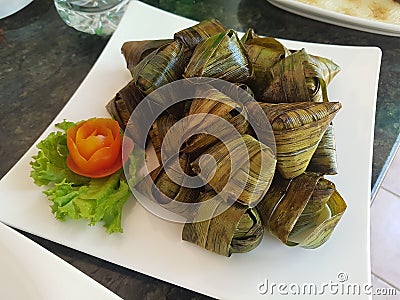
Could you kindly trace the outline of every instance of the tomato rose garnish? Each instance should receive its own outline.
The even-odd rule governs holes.
[[[120,128],[118,122],[114,120],[106,118],[94,118],[79,123],[75,126],[67,130],[67,144],[69,152],[67,159],[67,166],[74,172],[81,175],[93,178],[98,178],[107,176],[113,174],[121,168],[123,163]],[[133,147],[133,142],[129,139],[126,143],[130,151]]]

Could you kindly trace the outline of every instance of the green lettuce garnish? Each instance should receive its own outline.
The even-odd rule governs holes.
[[[71,127],[76,125],[76,123],[65,121],[56,125],[56,127],[62,130],[51,133],[37,145],[38,152],[30,163],[32,167],[30,175],[33,179],[35,184],[39,186],[50,186],[43,192],[51,203],[51,208],[52,212],[58,220],[64,221],[68,218],[73,219],[84,219],[89,220],[89,225],[94,225],[101,220],[109,233],[118,232],[123,232],[121,224],[122,209],[130,195],[130,189],[126,181],[121,175],[121,171],[103,178],[90,178],[79,175],[71,171],[66,164],[66,160],[68,153],[66,134],[66,130]],[[137,161],[131,153],[130,158],[130,164]],[[131,174],[136,174],[136,167],[132,167],[135,172]],[[137,176],[133,175],[133,179]]]
[[[58,220],[65,221],[67,217],[74,219],[86,219],[90,221],[89,225],[94,225],[98,222],[103,221],[106,228],[109,233],[118,232],[123,232],[121,224],[122,209],[130,194],[130,188],[125,181],[120,179],[120,174],[119,172],[103,178],[91,179],[89,184],[77,187],[65,180],[44,191],[44,193],[53,204],[51,206],[52,212]]]

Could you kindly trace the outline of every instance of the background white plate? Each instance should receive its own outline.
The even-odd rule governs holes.
[[[4,18],[22,9],[26,6],[34,0],[11,0],[13,1],[7,0],[0,0],[0,19]]]
[[[328,23],[368,32],[392,36],[400,36],[400,26],[398,25],[381,22],[352,16],[324,9],[293,0],[266,0],[276,6],[287,11],[309,18]]]
[[[63,300],[80,299],[122,299],[110,291],[69,264],[16,231],[1,223],[0,224],[0,298],[11,300],[23,300],[27,299],[32,300],[57,299]]]
[[[341,65],[342,71],[329,86],[329,99],[343,102],[343,107],[334,120],[338,152],[339,174],[333,178],[340,192],[348,204],[348,208],[330,240],[321,248],[314,250],[287,247],[267,234],[259,247],[247,254],[235,254],[228,258],[211,253],[181,240],[182,225],[164,221],[151,214],[134,201],[129,201],[124,208],[123,221],[124,234],[108,235],[102,226],[89,227],[86,223],[73,221],[59,222],[50,214],[49,203],[29,177],[30,168],[29,163],[36,150],[34,145],[0,182],[0,220],[23,230],[137,271],[217,298],[232,299],[248,299],[261,297],[256,287],[266,279],[276,283],[297,284],[312,283],[319,286],[330,281],[337,282],[337,274],[344,271],[348,276],[348,283],[366,284],[370,282],[369,219],[370,183],[372,164],[372,148],[376,97],[381,51],[373,47],[354,47],[314,44],[290,41],[281,41],[291,49],[306,48],[309,53],[329,57]],[[96,63],[77,91],[53,122],[59,122],[65,119],[76,121],[96,116],[108,116],[104,106],[131,78],[120,49],[124,41],[150,39],[171,38],[176,31],[194,24],[196,22],[156,9],[137,1],[133,1],[116,31]],[[55,128],[51,125],[38,140],[48,135]],[[279,298],[277,291],[269,299]],[[295,299],[311,299],[306,296]],[[362,299],[369,298],[363,294]],[[323,299],[329,298],[327,293]]]

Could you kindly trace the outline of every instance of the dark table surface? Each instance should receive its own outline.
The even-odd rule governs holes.
[[[80,84],[107,43],[108,38],[81,33],[65,25],[56,12],[52,0],[35,0],[23,10],[0,21],[0,177],[4,176],[46,128],[63,107]],[[373,34],[330,25],[291,14],[274,7],[264,0],[145,0],[144,2],[183,16],[197,20],[216,18],[228,27],[243,31],[252,26],[259,34],[281,38],[311,42],[345,45],[374,46],[381,48],[383,52],[376,111],[372,173],[372,188],[379,186],[381,177],[385,170],[400,131],[400,38]],[[202,299],[207,297],[104,261],[27,233],[22,233],[73,265],[125,299]]]

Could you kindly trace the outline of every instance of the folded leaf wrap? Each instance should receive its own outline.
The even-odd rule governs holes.
[[[223,212],[218,214],[214,214],[207,220],[199,222],[191,222],[185,224],[182,233],[182,239],[196,244],[208,250],[224,256],[231,256],[232,253],[241,253],[250,251],[259,245],[263,236],[263,227],[261,223],[259,215],[256,209],[252,209],[236,202],[227,208],[225,206]],[[213,197],[219,197],[212,190],[202,194],[198,202],[207,202]],[[218,212],[219,205],[226,206],[226,204],[221,198],[220,201],[215,200],[216,205],[213,208]],[[212,209],[207,211],[212,213]]]
[[[259,212],[263,223],[267,230],[286,244],[292,246],[299,245],[305,248],[315,248],[321,246],[331,234],[346,209],[346,204],[336,189],[333,184],[322,178],[319,174],[306,172],[299,176],[292,179],[285,179],[277,175],[274,179],[269,190],[263,199],[257,206]],[[327,217],[322,220],[318,219],[324,215],[322,214],[325,203],[329,213]],[[304,237],[304,231],[311,227],[311,231],[307,231]],[[324,181],[319,185],[318,184],[320,180]],[[312,218],[304,218],[311,215]],[[300,225],[296,223],[300,221]]]
[[[229,81],[232,82],[241,82],[245,81],[251,77],[253,73],[253,70],[247,53],[243,45],[240,41],[235,31],[229,30],[213,36],[197,45],[187,66],[184,73],[184,77],[188,78],[193,77],[211,77]]]
[[[216,144],[207,150],[191,164],[193,171],[212,187],[214,191],[218,192],[223,199],[228,202],[235,201],[248,206],[253,207],[261,200],[270,185],[274,175],[276,163],[275,155],[270,148],[248,135],[244,135],[240,138],[223,143],[221,142]]]
[[[262,103],[258,103],[265,113],[272,127],[276,143],[277,159],[277,168],[284,178],[292,178],[300,175],[305,171],[319,143],[332,120],[341,107],[340,102],[299,102],[297,103],[282,103],[278,104]],[[252,109],[251,104],[248,109]]]
[[[208,38],[226,30],[226,29],[219,21],[215,19],[206,20],[199,23],[191,27],[182,30],[174,34],[174,39],[180,41],[184,44],[190,49],[194,49],[198,44]]]

